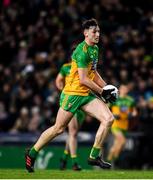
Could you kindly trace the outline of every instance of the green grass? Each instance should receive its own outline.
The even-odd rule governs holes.
[[[18,169],[0,169],[0,179],[114,179],[152,179],[153,177],[153,169],[152,171],[140,170],[142,171],[132,170],[112,170],[108,171],[104,170],[84,170],[80,172],[75,172],[71,170],[62,171],[58,170],[36,170],[36,172],[34,173],[28,173],[24,170]]]

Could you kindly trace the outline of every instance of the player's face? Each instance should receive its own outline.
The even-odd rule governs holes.
[[[87,30],[86,30],[85,34],[85,38],[86,38],[89,44],[94,45],[92,44],[97,44],[99,41],[100,34],[100,30],[99,26],[92,26]]]
[[[121,85],[119,89],[120,95],[124,95],[123,96],[127,95],[128,91],[128,90],[127,86]]]

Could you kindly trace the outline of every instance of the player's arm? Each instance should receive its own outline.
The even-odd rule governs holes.
[[[55,82],[56,86],[59,90],[62,90],[64,88],[65,82],[65,77],[60,73],[59,73],[56,78]]]
[[[106,83],[102,78],[96,70],[94,80],[92,80],[102,88],[107,85],[106,84]]]
[[[135,118],[136,117],[138,113],[136,108],[134,106],[132,110],[132,114]]]
[[[80,84],[87,86],[88,88],[95,92],[99,97],[100,94],[100,99],[101,97],[104,101],[105,102],[113,102],[115,101],[117,97],[116,93],[116,91],[114,95],[115,87],[111,85],[108,85],[108,87],[106,86],[103,88],[101,87],[93,81],[88,78],[87,68],[78,68],[78,72],[80,81]]]
[[[131,120],[132,120],[137,117],[138,113],[136,108],[134,106],[132,109],[132,112],[128,114],[128,119]]]
[[[117,99],[116,98],[115,96],[114,98],[114,92],[112,92],[116,89],[113,87],[113,88],[109,86],[104,89],[103,86],[105,83],[102,79],[100,81],[100,75],[97,74],[96,77],[97,75],[97,80],[99,84],[98,84],[91,80],[88,76],[88,57],[87,53],[86,53],[82,51],[80,53],[76,55],[76,59],[78,70],[79,77],[80,81],[80,85],[81,84],[86,86],[97,94],[99,94],[102,99],[104,99],[105,102],[112,102]]]
[[[87,86],[88,88],[95,92],[99,94],[102,94],[102,88],[97,84],[93,81],[88,78],[87,68],[78,68],[78,72],[80,81],[80,84]]]

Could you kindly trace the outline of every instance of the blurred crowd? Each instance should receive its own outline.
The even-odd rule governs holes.
[[[96,18],[100,25],[101,29],[101,37],[99,45],[100,49],[100,60],[98,66],[98,70],[107,83],[113,84],[118,87],[122,83],[127,83],[130,90],[130,94],[135,100],[139,115],[138,119],[132,125],[130,130],[141,131],[148,133],[153,132],[153,12],[150,6],[129,5],[128,1],[114,0],[96,0],[92,1],[88,0],[25,0],[4,0],[1,2],[0,19],[0,132],[39,132],[45,129],[54,123],[59,103],[59,92],[55,86],[55,78],[62,64],[68,61],[73,44],[82,40],[81,27],[82,21],[92,17]],[[93,131],[97,128],[95,127],[88,116],[86,126],[83,126],[83,130],[88,130]]]

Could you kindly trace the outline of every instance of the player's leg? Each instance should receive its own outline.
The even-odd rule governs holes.
[[[126,143],[126,139],[124,135],[122,134],[118,140],[118,147],[116,146],[117,147],[115,152],[114,157],[117,159],[118,158]],[[116,144],[117,144],[117,143],[116,142]]]
[[[108,159],[109,161],[116,160],[119,156],[122,150],[123,149],[126,142],[126,138],[123,132],[119,130],[117,131],[115,131],[113,132],[114,138],[113,144],[108,155]]]
[[[61,158],[60,159],[60,170],[65,170],[67,165],[67,161],[69,157],[70,154],[69,149],[69,139],[67,139],[65,145],[64,151]]]
[[[66,169],[67,161],[69,154],[70,154],[72,162],[72,169],[77,170],[81,170],[81,166],[78,164],[77,151],[77,135],[79,128],[79,121],[78,123],[77,118],[79,118],[79,113],[76,112],[74,116],[72,118],[69,124],[68,125],[68,138],[66,142],[65,149],[63,153],[62,158],[60,160],[60,169],[62,170]]]
[[[77,171],[81,170],[81,167],[78,162],[77,151],[77,136],[79,128],[79,125],[77,119],[77,115],[75,114],[71,120],[71,121],[68,126],[69,134],[69,147],[72,163],[72,169],[75,170],[79,170]]]
[[[81,101],[83,97],[81,96],[68,95],[63,93],[61,95],[60,101],[62,102],[60,103],[61,107],[62,107],[66,110],[67,110],[73,113],[73,114],[77,113],[75,112],[79,110],[78,109],[81,105],[79,104],[83,101]],[[70,135],[70,145],[72,141],[72,144],[75,146],[71,148],[73,148],[72,150],[73,152],[75,148],[76,150],[76,135],[74,134],[78,134],[76,132],[78,131],[78,127],[76,127],[76,123],[74,127],[73,125],[72,133]],[[71,144],[70,146],[72,146]]]
[[[113,122],[114,117],[113,116],[113,115],[106,104],[102,101],[96,98],[95,99],[91,101],[82,107],[83,110],[90,115],[94,117],[100,121],[100,124],[98,129],[96,135],[93,147],[90,154],[90,159],[89,157],[88,163],[91,165],[97,165],[101,167],[102,168],[110,168],[111,166],[109,163],[105,162],[101,159],[100,160],[99,154],[109,129],[111,126]]]
[[[54,125],[43,132],[35,144],[26,155],[26,167],[29,172],[33,172],[34,162],[39,151],[40,150],[48,143],[54,138],[58,135],[62,133],[64,131],[73,115],[71,112],[66,111],[61,108],[59,108],[59,110],[57,114],[55,125]]]
[[[68,137],[66,141],[64,153],[63,151],[62,159],[61,157],[60,162],[60,169],[62,170],[66,169],[67,161],[69,155],[71,156],[72,162],[72,166],[75,162],[76,165],[77,159],[77,151],[76,153],[77,145],[77,134],[79,126],[77,121],[76,116],[73,116],[69,124],[68,125]]]

